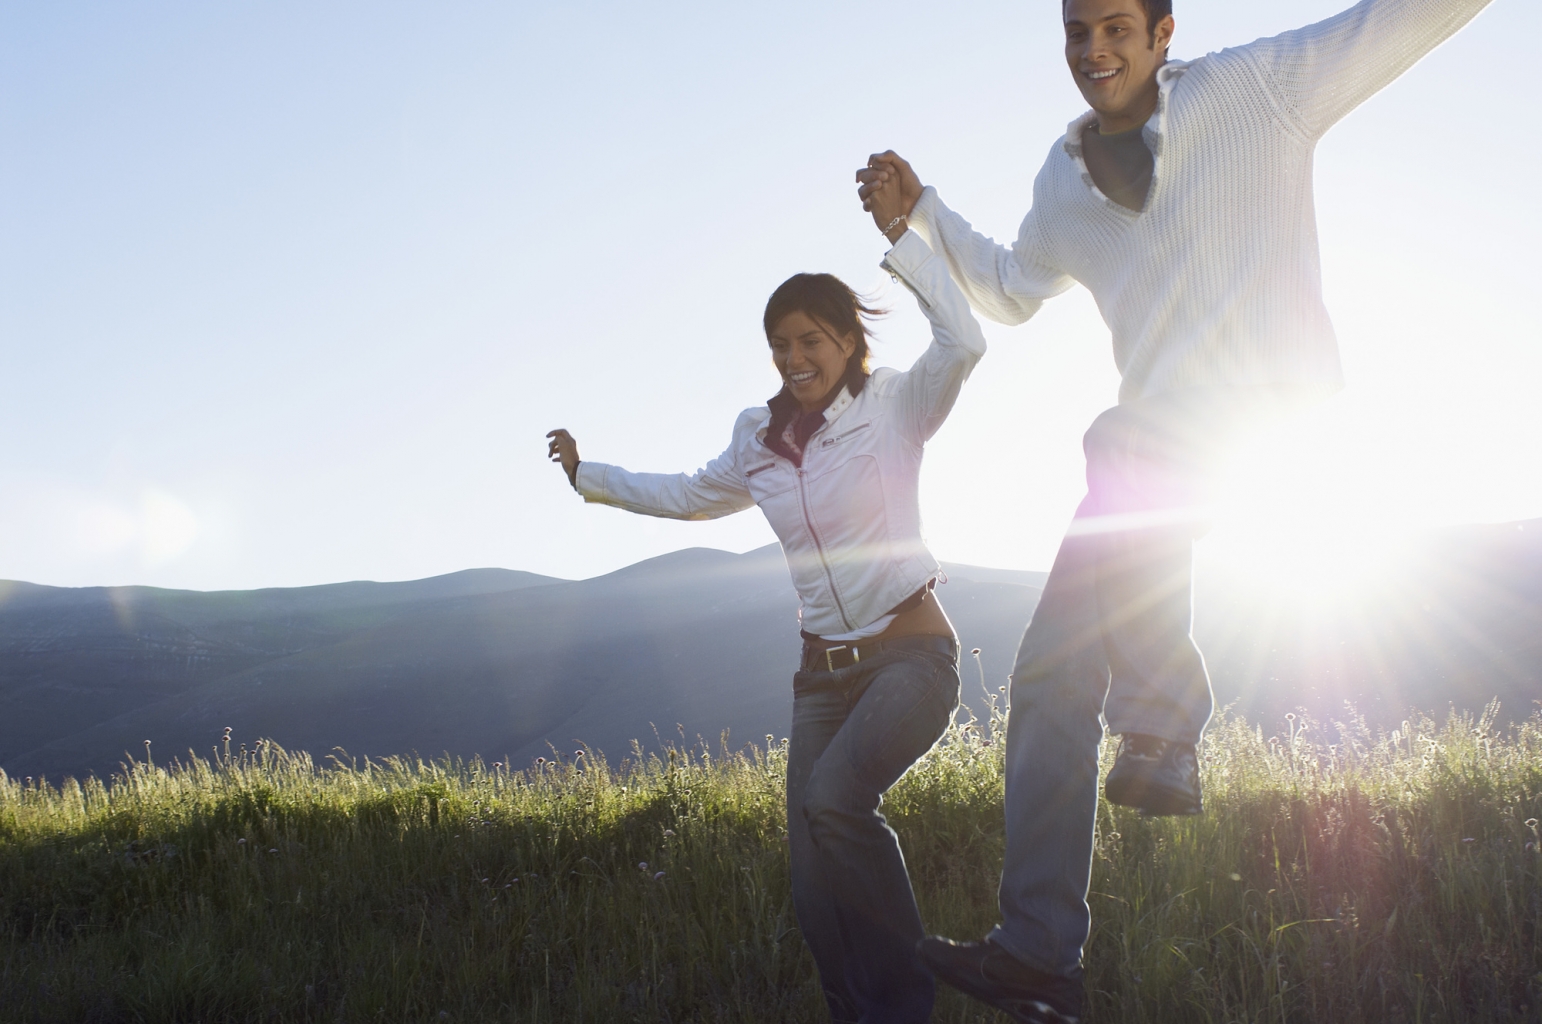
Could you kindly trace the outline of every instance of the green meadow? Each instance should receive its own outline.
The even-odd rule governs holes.
[[[611,764],[570,751],[524,771],[479,761],[313,759],[266,743],[166,765],[146,759],[111,779],[46,785],[0,776],[0,1020],[33,1022],[568,1021],[770,1022],[823,1020],[823,1009],[790,906],[784,836],[784,747],[771,741],[733,754],[702,746]],[[1100,809],[1091,901],[1096,925],[1087,953],[1091,1022],[1448,1022],[1542,1020],[1542,718],[1501,730],[1494,709],[1482,717],[1417,718],[1388,734],[1288,720],[1270,728],[1222,717],[1201,748],[1208,812],[1198,819],[1146,819],[1106,805]],[[957,726],[890,794],[884,809],[901,837],[929,930],[977,937],[991,925],[1002,846],[1001,716]],[[933,1019],[948,1022],[1007,1020],[946,990]]]

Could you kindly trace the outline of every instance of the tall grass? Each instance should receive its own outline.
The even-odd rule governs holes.
[[[726,756],[700,748],[608,766],[597,755],[565,756],[522,771],[479,761],[314,761],[269,744],[167,767],[137,762],[113,779],[51,786],[0,776],[0,1021],[821,1021],[824,1013],[788,900],[782,795],[785,747],[768,736],[765,746]],[[1275,737],[1232,718],[1213,726],[1202,752],[1208,814],[1196,819],[1147,819],[1107,805],[1099,811],[1088,966],[1092,1022],[1542,1021],[1542,717],[1501,732],[1492,712],[1478,718],[1419,719],[1376,737],[1354,720],[1333,730],[1291,719]],[[885,810],[902,839],[929,929],[977,937],[991,925],[1002,846],[1001,716],[956,727],[891,793]],[[934,1019],[951,1022],[1004,1020],[977,1004],[944,992]]]

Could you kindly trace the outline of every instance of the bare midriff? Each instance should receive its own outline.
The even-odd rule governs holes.
[[[956,631],[941,605],[934,591],[927,590],[920,604],[897,615],[893,622],[880,634],[856,643],[865,644],[907,636],[932,635],[956,640]]]

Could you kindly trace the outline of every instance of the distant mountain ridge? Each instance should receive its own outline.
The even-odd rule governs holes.
[[[60,588],[0,580],[0,768],[21,750],[39,746],[144,706],[269,661],[335,643],[359,630],[377,626],[417,606],[448,598],[492,594],[555,582],[554,578],[504,569],[477,569],[405,583],[353,582],[301,588],[200,592],[144,587]]]
[[[636,740],[716,738],[727,728],[736,743],[786,734],[797,650],[796,601],[779,547],[772,545],[740,555],[698,547],[660,556],[594,579],[571,581],[500,569],[479,569],[405,583],[344,583],[318,587],[205,593],[140,587],[67,589],[0,581],[0,767],[13,776],[106,773],[150,739],[158,759],[208,752],[228,725],[239,743],[264,736],[320,756],[339,746],[356,755],[447,752],[523,764],[539,755],[587,742],[619,760]],[[1451,531],[1429,539],[1353,616],[1201,576],[1196,591],[1196,634],[1207,655],[1219,700],[1266,721],[1298,706],[1337,716],[1349,698],[1374,722],[1395,723],[1408,706],[1477,708],[1496,695],[1520,718],[1542,692],[1542,521]],[[964,644],[963,695],[977,713],[1005,678],[1046,574],[947,564],[940,594]],[[982,648],[978,667],[967,651]]]

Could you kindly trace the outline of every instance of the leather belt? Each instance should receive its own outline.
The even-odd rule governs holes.
[[[940,649],[945,648],[956,657],[958,649],[957,641],[948,637],[929,634],[914,634],[884,640],[828,646],[805,642],[803,649],[802,667],[804,671],[835,671],[853,666],[876,655],[886,649],[893,649],[904,646],[936,646]]]

